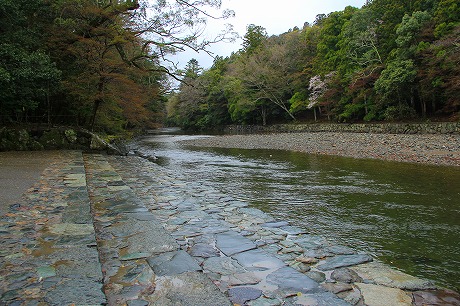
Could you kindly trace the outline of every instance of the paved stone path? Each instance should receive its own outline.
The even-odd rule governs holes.
[[[41,303],[48,305],[68,305],[75,303],[90,305],[98,305],[106,301],[100,280],[102,276],[90,210],[90,203],[86,189],[85,170],[81,152],[69,151],[56,156],[46,169],[37,183],[30,188],[18,202],[11,205],[8,212],[0,217],[0,265],[1,269],[0,276],[1,304],[12,305],[37,305]]]
[[[309,234],[283,220],[276,220],[259,210],[248,207],[247,203],[228,196],[222,191],[138,157],[118,157],[99,155],[83,155],[76,150],[64,153],[45,170],[39,182],[26,192],[20,201],[11,205],[7,213],[0,217],[0,296],[0,305],[221,305],[460,305],[460,296],[454,292],[437,288],[431,283],[389,268],[365,254],[357,254],[349,248],[332,244],[321,237]]]

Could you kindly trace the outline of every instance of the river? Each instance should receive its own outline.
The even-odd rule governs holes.
[[[145,137],[139,143],[144,153],[157,156],[157,163],[172,170],[180,172],[194,182],[201,180],[236,198],[243,200],[281,220],[287,220],[311,233],[320,235],[334,242],[352,247],[359,251],[364,251],[400,270],[412,275],[434,280],[438,285],[460,291],[460,169],[456,167],[446,167],[338,157],[312,155],[287,151],[197,148],[182,146],[179,141],[201,136],[159,134]]]

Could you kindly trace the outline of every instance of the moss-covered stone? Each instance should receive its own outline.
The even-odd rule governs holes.
[[[53,130],[45,131],[39,141],[43,146],[44,148],[49,149],[60,149],[65,148],[68,143],[63,134],[57,129],[51,129]]]
[[[21,151],[28,150],[28,144],[31,139],[27,131],[23,129],[19,130],[13,129],[2,128],[0,135],[0,150],[3,151],[14,151],[12,150]]]
[[[44,146],[42,144],[35,140],[30,140],[28,144],[28,149],[33,151],[37,151],[44,150]]]
[[[70,144],[75,144],[77,140],[77,133],[72,129],[68,129],[64,131],[64,134],[67,140]]]
[[[38,130],[28,131],[25,129],[21,129],[4,127],[0,127],[0,151],[12,151],[65,149],[80,150],[86,150],[105,151],[110,154],[127,155],[120,148],[109,143],[94,133],[81,129],[80,130],[56,128],[45,130]]]

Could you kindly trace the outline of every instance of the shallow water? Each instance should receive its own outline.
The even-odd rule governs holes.
[[[371,254],[390,265],[410,274],[434,280],[438,284],[458,291],[460,287],[460,169],[456,167],[444,167],[360,159],[313,155],[286,151],[194,148],[181,145],[176,141],[196,136],[172,135],[157,135],[144,138],[142,143],[147,151],[151,150],[159,158],[158,163],[171,169],[179,171],[195,182],[201,180],[239,199],[248,201],[251,205],[313,233]]]

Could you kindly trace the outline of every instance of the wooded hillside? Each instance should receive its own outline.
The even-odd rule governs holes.
[[[210,69],[203,71],[195,60],[191,60],[187,67],[186,76],[179,92],[169,98],[168,105],[169,122],[186,128],[205,129],[227,124],[265,124],[303,120],[327,120],[337,122],[376,121],[404,121],[417,119],[458,120],[460,107],[460,7],[457,0],[415,0],[407,1],[385,0],[373,0],[361,8],[348,7],[343,10],[326,15],[318,15],[313,24],[306,23],[302,29],[296,28],[278,36],[268,36],[265,29],[256,25],[249,25],[241,49],[227,58],[218,57]]]

